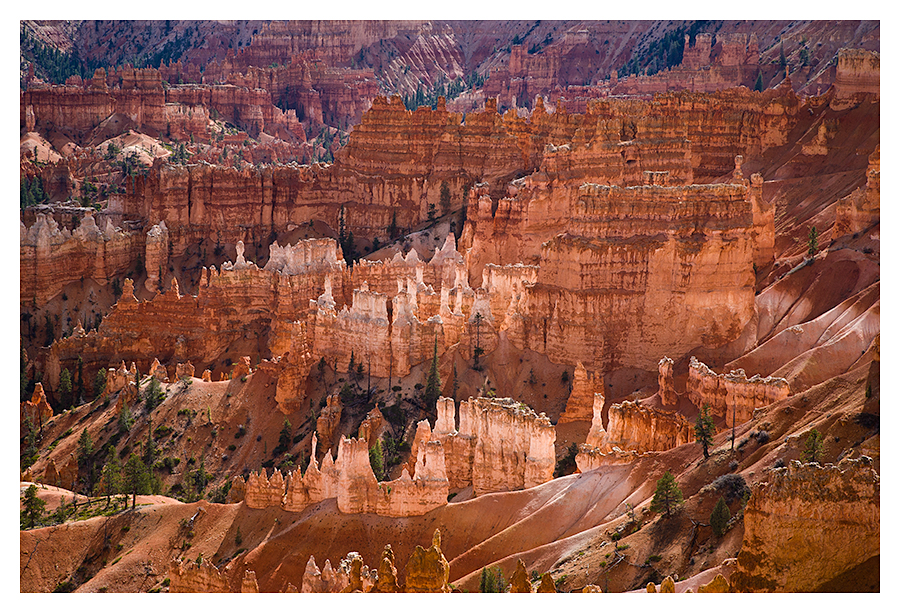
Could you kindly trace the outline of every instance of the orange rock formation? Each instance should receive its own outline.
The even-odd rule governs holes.
[[[755,375],[748,379],[743,369],[718,375],[692,355],[690,365],[687,386],[688,396],[693,404],[699,408],[709,405],[712,414],[729,420],[733,418],[740,424],[751,418],[756,409],[791,396],[790,386],[785,379],[777,377],[762,377]]]
[[[417,545],[407,564],[405,571],[406,576],[405,589],[406,593],[446,593],[450,591],[448,583],[449,579],[450,566],[441,550],[441,538],[440,531],[436,529],[433,536],[432,545],[427,550]]]
[[[837,465],[802,464],[794,460],[789,467],[775,469],[767,473],[764,481],[755,489],[745,510],[744,521],[744,539],[731,582],[734,591],[768,591],[807,592],[820,590],[830,581],[879,556],[880,494],[880,480],[868,457],[864,456],[856,460],[844,459]]]
[[[369,462],[368,445],[364,439],[340,439],[336,461],[328,451],[320,469],[316,460],[314,438],[310,465],[302,476],[298,470],[284,477],[277,469],[269,478],[263,473],[251,472],[244,486],[245,491],[244,502],[250,508],[264,508],[276,506],[295,512],[328,498],[336,498],[339,511],[346,513],[371,513],[391,517],[403,517],[421,515],[447,502],[448,486],[442,445],[437,440],[426,444],[419,454],[414,479],[405,469],[399,479],[378,483]]]
[[[440,398],[437,407],[438,414],[433,433],[426,427],[418,429],[413,447],[417,447],[419,439],[424,436],[443,445],[450,488],[462,488],[472,484],[476,496],[485,493],[534,487],[551,479],[555,465],[554,443],[556,438],[555,428],[544,414],[537,415],[529,407],[510,398],[478,398],[460,401],[458,429],[455,419],[456,408],[452,398]]]
[[[603,394],[603,379],[601,375],[589,373],[579,361],[574,372],[571,392],[566,404],[565,412],[560,416],[559,423],[567,423],[573,421],[586,421],[593,418],[593,406],[596,393]]]
[[[42,429],[43,425],[53,417],[53,411],[48,402],[45,395],[42,383],[36,382],[34,390],[31,399],[20,404],[20,423],[24,423],[26,419],[30,420],[33,428]]]

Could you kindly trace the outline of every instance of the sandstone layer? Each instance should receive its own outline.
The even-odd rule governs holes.
[[[737,568],[731,578],[732,587],[738,591],[815,592],[831,580],[879,555],[880,498],[879,475],[872,469],[870,458],[862,457],[857,460],[844,459],[839,465],[801,464],[795,460],[789,467],[774,469],[753,493],[745,511],[745,532]]]

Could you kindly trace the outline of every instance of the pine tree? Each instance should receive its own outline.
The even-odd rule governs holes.
[[[132,494],[132,508],[136,507],[136,494],[145,494],[148,486],[148,478],[146,466],[139,456],[133,451],[124,467],[125,492]]]
[[[134,423],[134,419],[127,402],[123,402],[122,408],[119,415],[118,422],[118,431],[124,434],[130,432],[131,429]]]
[[[502,591],[501,585],[502,583],[502,578],[498,574],[498,569],[494,568],[483,567],[481,574],[479,589],[481,593],[498,593]]]
[[[382,448],[380,439],[377,439],[374,446],[369,451],[369,458],[371,467],[376,478],[379,482],[383,479],[384,461]]]
[[[820,432],[814,428],[809,431],[806,441],[805,448],[803,454],[803,458],[805,462],[820,462],[823,452],[823,438]]]
[[[20,527],[23,529],[33,528],[41,519],[44,513],[46,502],[40,499],[37,495],[37,486],[33,484],[27,488],[23,497],[23,509],[20,514]]]
[[[39,458],[39,451],[36,443],[37,437],[37,433],[35,430],[30,418],[26,417],[23,425],[26,431],[25,442],[25,449],[20,458],[20,468],[23,471],[34,463]]]
[[[101,476],[102,492],[106,495],[108,507],[112,495],[119,493],[121,486],[121,474],[122,470],[115,447],[111,445],[109,445],[107,460],[102,469]]]
[[[812,257],[815,256],[818,250],[818,232],[816,227],[812,226],[809,231],[808,236],[808,256]]]
[[[666,516],[670,515],[683,501],[683,495],[673,475],[667,470],[664,475],[657,481],[657,485],[655,493],[651,503],[651,511],[656,512],[662,511]]]
[[[725,532],[731,516],[730,510],[722,497],[720,497],[712,512],[710,519],[710,524],[716,536],[721,537]]]
[[[74,402],[79,405],[82,401],[83,395],[83,358],[79,355],[77,359],[77,365],[74,386]]]
[[[436,411],[436,403],[440,395],[441,383],[438,366],[437,339],[435,337],[434,346],[434,351],[432,360],[428,375],[424,392],[424,401],[426,410],[431,411]]]
[[[274,453],[277,455],[289,449],[292,443],[292,426],[289,420],[285,419],[279,435],[279,441]]]
[[[64,411],[72,407],[72,379],[69,370],[66,368],[61,372],[59,381],[58,394],[59,398],[58,403],[58,408],[60,412]]]
[[[763,80],[761,72],[759,72],[755,83],[753,89],[756,91],[761,92],[765,89],[764,88]]]
[[[94,475],[94,462],[93,455],[95,451],[93,441],[87,429],[83,429],[78,442],[78,447],[77,460],[79,468],[86,476],[86,490],[88,493],[93,489]]]
[[[94,380],[94,394],[95,398],[99,398],[105,390],[106,384],[106,372],[102,368],[97,371]]]
[[[713,434],[715,433],[715,426],[712,418],[709,414],[709,405],[705,403],[697,418],[695,426],[695,435],[696,441],[702,445],[703,452],[705,460],[709,458],[709,447],[712,443]]]
[[[148,411],[151,411],[161,404],[165,397],[164,393],[162,391],[160,383],[156,377],[151,377],[145,393],[145,400]]]
[[[78,441],[78,462],[80,466],[86,466],[94,452],[94,447],[92,439],[87,429],[83,429]]]

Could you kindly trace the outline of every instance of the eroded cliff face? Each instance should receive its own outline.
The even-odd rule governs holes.
[[[455,416],[456,408],[452,398],[439,398],[438,413],[434,431],[426,427],[417,430],[413,448],[422,440],[436,441],[442,443],[450,488],[462,488],[472,485],[476,495],[493,492],[514,490],[533,487],[552,479],[555,462],[554,444],[556,439],[555,428],[544,414],[537,415],[531,408],[510,398],[491,398],[479,397],[461,401],[459,407],[460,420],[457,427]]]
[[[836,206],[836,216],[833,234],[837,237],[863,231],[880,221],[880,144],[869,157],[869,162],[866,174],[866,187],[855,190],[851,195],[839,201]]]
[[[694,441],[694,427],[684,416],[675,411],[666,411],[628,401],[611,405],[608,411],[608,427],[604,428],[602,414],[604,399],[602,393],[595,393],[591,427],[584,444],[579,446],[576,463],[580,472],[585,472],[606,465],[632,462],[641,454],[668,450]]]
[[[34,224],[26,229],[24,224],[20,224],[20,302],[24,308],[34,304],[41,306],[60,294],[68,284],[84,279],[89,279],[102,286],[132,269],[134,262],[144,254],[146,245],[154,243],[149,233],[145,238],[139,232],[124,230],[114,226],[107,216],[103,230],[98,227],[96,218],[90,212],[84,216],[73,232],[64,227],[61,229],[52,216],[39,213]],[[154,259],[157,270],[160,262]]]
[[[859,49],[843,48],[838,53],[835,80],[833,86],[833,96],[830,105],[833,110],[843,110],[856,105],[867,96],[873,96],[876,101],[880,96],[880,53]]]
[[[817,591],[830,581],[877,557],[880,552],[880,479],[868,457],[862,457],[856,460],[844,459],[837,465],[802,464],[794,460],[790,466],[769,471],[760,485],[755,488],[744,512],[744,539],[731,582],[734,591],[797,592]],[[853,590],[852,586],[843,585],[837,591]]]
[[[565,364],[582,362],[587,369],[606,372],[624,366],[653,369],[657,366],[650,356],[664,354],[681,354],[698,345],[717,347],[737,339],[754,314],[752,211],[744,185],[694,185],[682,187],[645,186],[625,188],[585,184],[569,194],[571,206],[559,212],[562,233],[544,242],[540,249],[540,267],[535,284],[525,286],[507,335],[516,346],[537,351]],[[540,203],[561,202],[545,192],[538,198],[520,195],[505,201],[482,235],[483,222],[475,221],[474,244],[468,255],[471,265],[488,249],[478,245],[498,245],[500,233],[516,239],[521,223],[509,228],[499,222],[502,210],[527,211],[531,220]]]
[[[203,559],[199,565],[193,560],[173,560],[170,566],[168,576],[170,580],[169,591],[173,593],[230,593],[227,577],[214,565],[208,559]]]
[[[37,127],[64,127],[81,144],[86,144],[94,130],[110,117],[117,114],[129,117],[137,130],[149,135],[184,140],[194,137],[205,140],[210,138],[210,111],[215,112],[256,139],[262,131],[300,142],[305,141],[305,132],[293,110],[285,112],[273,105],[272,93],[263,89],[229,84],[198,86],[164,86],[161,72],[154,68],[135,69],[126,66],[120,71],[109,74],[101,67],[90,81],[63,85],[31,84],[21,95],[21,109],[30,108],[31,119]]]
[[[687,394],[693,404],[700,409],[708,405],[713,415],[740,423],[747,422],[753,415],[754,410],[786,398],[792,394],[788,381],[779,377],[762,377],[754,375],[748,379],[742,368],[722,375],[717,374],[692,355],[690,363],[687,385]]]
[[[342,288],[345,265],[336,255],[334,241],[311,239],[313,244],[300,242],[289,257],[282,251],[264,270],[245,260],[241,242],[236,263],[226,262],[221,269],[203,269],[197,295],[182,295],[174,278],[169,290],[143,302],[135,299],[133,282],[127,278],[120,299],[98,329],[64,338],[53,344],[46,359],[46,370],[53,390],[63,367],[72,367],[78,356],[83,358],[85,372],[90,373],[123,359],[136,362],[145,373],[153,361],[177,363],[191,361],[198,369],[214,364],[226,355],[229,348],[259,356],[290,354],[288,358],[280,360],[279,370],[287,377],[306,379],[311,363],[304,319],[310,301],[319,295],[326,283]],[[289,404],[300,393],[285,379],[280,386],[279,402]],[[246,344],[247,333],[254,330],[256,340]]]

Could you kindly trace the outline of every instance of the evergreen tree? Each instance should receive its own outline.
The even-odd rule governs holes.
[[[27,177],[23,177],[20,181],[20,209],[24,210],[24,209],[33,205],[34,204],[30,189],[29,181]]]
[[[23,472],[37,460],[39,455],[39,451],[36,444],[37,434],[31,421],[31,419],[26,417],[23,425],[26,431],[25,442],[25,448],[20,457],[20,467]]]
[[[369,458],[371,467],[376,478],[379,482],[383,479],[384,463],[383,453],[380,439],[377,439],[374,446],[369,451]]]
[[[479,591],[482,593],[500,593],[504,591],[504,584],[502,576],[502,571],[496,568],[483,567],[480,578]]]
[[[58,408],[60,412],[64,411],[71,408],[73,399],[72,396],[72,379],[69,370],[66,368],[61,372],[60,377],[58,391]]]
[[[704,404],[697,418],[695,426],[695,437],[697,442],[701,444],[705,460],[709,458],[709,447],[712,443],[713,434],[715,433],[715,426],[712,418],[709,414],[709,404]]]
[[[110,445],[108,449],[108,453],[107,460],[101,471],[101,488],[107,499],[107,507],[113,494],[118,494],[121,488],[121,474],[122,470],[115,447]]]
[[[118,431],[124,434],[129,433],[134,423],[134,419],[127,402],[124,402],[118,418]]]
[[[136,507],[136,495],[147,493],[149,481],[145,464],[137,454],[132,452],[124,468],[124,478],[125,492],[132,494],[132,508]]]
[[[715,534],[719,537],[723,536],[727,528],[727,525],[731,517],[730,510],[722,497],[720,497],[712,512],[710,519],[710,524]]]
[[[31,201],[35,204],[40,204],[46,202],[46,195],[43,188],[43,182],[40,176],[37,176],[32,180],[30,189],[31,195]]]
[[[106,385],[106,373],[103,368],[97,370],[94,380],[94,384],[93,386],[95,398],[98,398],[104,393]]]
[[[77,458],[80,467],[86,466],[89,462],[94,452],[94,447],[92,439],[87,429],[83,429],[78,441],[78,454]]]
[[[151,411],[161,404],[165,397],[160,384],[156,377],[151,377],[145,393],[145,400],[148,411]]]
[[[673,475],[667,470],[664,475],[657,481],[657,485],[655,493],[651,503],[651,511],[656,512],[662,511],[666,516],[670,515],[679,505],[683,503],[683,495]]]
[[[77,365],[74,386],[74,400],[75,404],[79,404],[82,402],[83,394],[83,358],[79,355],[77,359]]]
[[[23,529],[29,529],[35,527],[40,521],[43,516],[46,503],[37,496],[37,486],[33,484],[27,488],[23,497],[23,509],[20,514],[20,527]]]
[[[808,256],[812,257],[815,256],[818,250],[818,232],[816,227],[812,226],[809,231],[808,236]]]
[[[436,403],[440,395],[441,387],[441,383],[438,366],[437,339],[435,337],[433,357],[426,382],[424,393],[424,400],[426,411],[436,411]]]
[[[764,88],[763,80],[761,72],[758,72],[758,75],[755,83],[753,89],[756,91],[761,92],[765,89]]]
[[[820,462],[823,452],[823,438],[820,432],[816,428],[809,430],[803,455],[803,460],[806,462]]]
[[[275,455],[286,451],[291,447],[292,441],[292,426],[289,420],[285,419],[279,435],[279,441],[275,451]]]
[[[78,441],[78,446],[77,459],[79,470],[85,474],[86,491],[89,493],[93,488],[94,476],[94,445],[90,433],[84,428]]]

